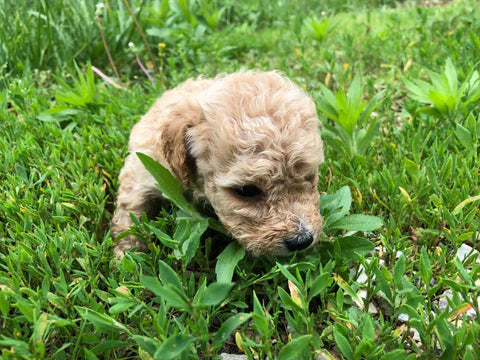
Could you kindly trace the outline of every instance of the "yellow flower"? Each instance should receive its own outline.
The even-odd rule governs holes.
[[[165,49],[166,47],[166,43],[165,43],[161,42],[163,43],[158,43],[158,48],[161,49]]]
[[[295,47],[295,51],[294,49],[296,55],[298,56],[302,56],[300,55],[302,54],[300,49],[296,48]]]

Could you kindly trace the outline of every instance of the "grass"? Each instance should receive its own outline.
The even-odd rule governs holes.
[[[261,8],[253,1],[130,1],[130,5],[146,37],[146,45],[122,0],[108,2],[99,11],[92,2],[37,1],[31,5],[6,3],[0,9],[0,287],[0,346],[3,359],[138,358],[177,359],[216,358],[221,352],[244,353],[249,358],[309,359],[319,356],[348,359],[480,359],[479,274],[478,253],[462,258],[455,256],[461,245],[480,250],[479,169],[480,104],[444,86],[437,91],[456,100],[447,113],[428,86],[437,86],[430,75],[456,72],[460,87],[480,68],[480,11],[475,1],[455,1],[428,8],[424,3],[381,1],[270,2]],[[109,228],[117,186],[117,176],[125,154],[129,130],[159,94],[187,78],[243,68],[280,69],[308,91],[318,104],[324,104],[322,84],[334,93],[351,87],[354,77],[362,79],[364,103],[384,89],[384,98],[375,114],[380,125],[366,150],[353,159],[326,143],[326,161],[318,170],[326,220],[331,225],[316,250],[285,259],[249,258],[224,234],[208,228],[204,219],[189,220],[173,206],[163,209],[155,221],[137,222],[132,231],[149,242],[149,254],[131,254],[116,263]],[[377,232],[354,225],[355,234],[331,219],[339,212],[332,203],[342,197],[350,214],[378,216],[384,224]],[[88,63],[113,76],[98,28],[99,23],[127,91],[114,88],[89,71]],[[303,25],[305,21],[328,22],[330,31],[313,37]],[[155,78],[153,87],[136,62],[136,53]],[[333,131],[340,126],[320,112],[321,123]],[[419,97],[410,90],[412,84],[429,84]],[[158,69],[152,69],[147,47],[153,52]],[[439,304],[448,289],[450,294],[446,307]],[[361,133],[365,124],[358,123],[355,131]]]

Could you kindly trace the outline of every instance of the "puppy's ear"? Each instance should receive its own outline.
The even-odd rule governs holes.
[[[163,124],[162,129],[161,143],[163,155],[173,175],[181,182],[182,186],[185,190],[191,188],[196,175],[196,163],[191,151],[192,142],[193,140],[189,134],[189,130],[199,125],[203,120],[203,115],[201,110],[197,111],[190,109],[181,114],[176,114],[169,118],[169,121]]]

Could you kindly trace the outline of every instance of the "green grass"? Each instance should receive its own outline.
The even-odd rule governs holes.
[[[480,65],[480,11],[476,1],[455,1],[432,8],[409,2],[377,1],[271,2],[259,8],[254,1],[130,1],[159,69],[152,72],[156,85],[152,86],[135,61],[135,51],[148,68],[149,53],[122,0],[108,1],[100,16],[105,38],[127,91],[116,89],[87,71],[89,63],[114,77],[95,20],[96,7],[93,2],[56,0],[17,4],[6,2],[0,6],[0,267],[0,347],[3,359],[213,358],[222,352],[245,353],[249,358],[312,359],[320,353],[346,359],[480,359],[480,325],[477,317],[466,316],[469,306],[479,315],[479,258],[475,254],[460,262],[455,255],[462,243],[480,251],[480,165],[480,102],[461,100],[445,112],[414,96],[405,85],[420,79],[434,85],[428,71],[442,74],[449,57],[462,84]],[[284,259],[242,257],[241,249],[219,232],[206,228],[203,220],[186,220],[174,206],[163,209],[155,221],[137,222],[132,231],[149,242],[149,254],[131,254],[115,262],[109,224],[114,207],[118,173],[126,153],[129,130],[162,92],[190,77],[234,71],[240,68],[280,69],[308,91],[320,105],[323,84],[334,92],[350,88],[355,75],[362,79],[365,102],[384,89],[384,99],[376,113],[381,126],[365,152],[355,159],[326,145],[326,160],[319,170],[319,191],[352,199],[350,213],[382,217],[382,229],[351,234],[331,225],[317,250]],[[330,32],[319,41],[308,36],[301,24],[314,16],[315,21],[329,20]],[[440,309],[437,301],[447,289],[452,291],[447,308]],[[334,128],[338,125],[319,112],[322,123]],[[219,273],[232,271],[233,278]]]

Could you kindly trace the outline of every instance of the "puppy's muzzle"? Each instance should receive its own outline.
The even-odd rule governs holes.
[[[314,239],[314,237],[313,233],[309,230],[305,230],[297,233],[292,236],[288,237],[285,241],[286,248],[290,251],[302,250],[306,248],[312,244]]]

